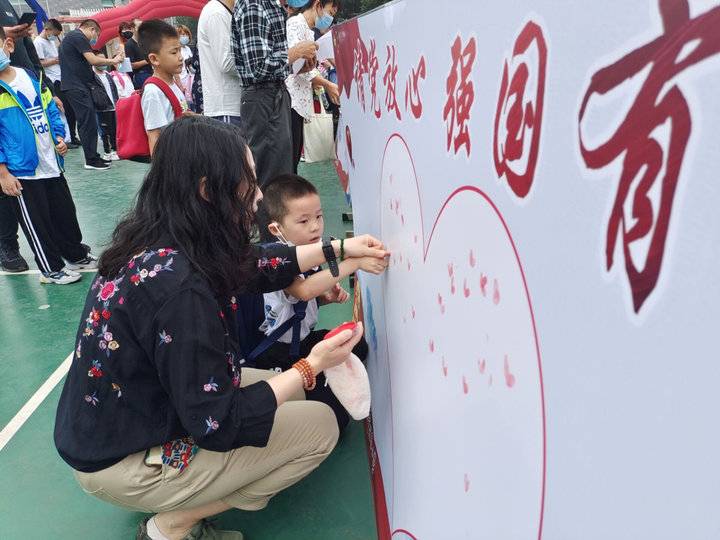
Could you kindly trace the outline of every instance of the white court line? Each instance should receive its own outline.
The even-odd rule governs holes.
[[[37,275],[41,273],[40,270],[34,269],[36,270],[29,270],[21,272],[14,272],[0,271],[0,276],[4,276],[27,275]],[[76,272],[84,273],[88,273],[97,272],[97,269],[82,269],[80,270],[76,270]]]
[[[51,392],[60,381],[69,371],[72,361],[73,353],[71,353],[43,384],[20,410],[0,432],[0,452]]]

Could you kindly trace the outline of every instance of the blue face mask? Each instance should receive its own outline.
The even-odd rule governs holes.
[[[327,13],[323,12],[323,15],[317,18],[315,25],[316,28],[321,31],[324,31],[330,28],[334,20],[333,16],[327,14]]]
[[[0,71],[4,71],[10,64],[10,59],[6,53],[5,53],[4,49],[0,48]]]
[[[184,35],[180,36],[179,40],[181,44],[181,45],[185,46],[189,44],[190,40],[191,39],[187,36]]]

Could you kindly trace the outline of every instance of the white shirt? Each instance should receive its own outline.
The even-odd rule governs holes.
[[[48,60],[58,58],[59,55],[57,45],[55,40],[49,40],[41,35],[39,35],[35,38],[34,43],[38,57],[42,60]],[[53,82],[58,82],[61,78],[61,69],[59,64],[55,64],[48,67],[44,67],[44,70],[49,79]]]
[[[60,170],[56,155],[55,143],[52,136],[50,124],[43,109],[41,100],[29,75],[22,69],[15,69],[15,79],[8,84],[18,96],[26,110],[36,134],[36,143],[39,160],[34,176],[22,177],[27,180],[36,179],[56,178],[60,176]]]
[[[237,72],[231,42],[231,35],[232,13],[218,0],[212,0],[203,7],[198,23],[197,43],[202,81],[204,108],[204,115],[209,116],[240,116],[242,90],[239,76]]]
[[[113,78],[115,82],[116,87],[118,91],[118,95],[120,99],[128,97],[134,92],[134,87],[132,81],[129,76],[125,73],[121,72],[115,70],[110,73]]]
[[[175,115],[171,104],[169,100],[160,88],[154,84],[148,84],[144,86],[141,104],[144,117],[144,122],[146,131],[161,128],[171,123],[175,120]],[[173,82],[170,87],[180,102],[183,112],[188,110],[188,106],[184,96],[177,85]]]
[[[266,319],[259,328],[262,332],[269,336],[272,332],[295,314],[294,307],[300,300],[282,290],[264,294],[264,299]],[[307,302],[306,315],[301,323],[300,334],[300,341],[304,340],[315,327],[318,321],[318,304],[316,298]],[[292,327],[277,340],[288,344],[292,343]],[[300,278],[305,279],[301,274]]]
[[[314,69],[309,72],[305,73],[289,75],[286,80],[286,85],[292,101],[292,108],[301,116],[306,119],[310,119],[314,111],[313,104],[313,98],[312,79],[320,75],[318,69]],[[314,33],[310,28],[305,18],[302,14],[291,17],[287,20],[287,30],[288,50],[302,41],[314,41]]]

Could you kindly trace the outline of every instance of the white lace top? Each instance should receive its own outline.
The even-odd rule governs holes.
[[[309,119],[313,113],[313,98],[312,79],[321,75],[317,69],[314,69],[309,72],[300,74],[292,74],[287,77],[286,81],[286,85],[292,101],[292,108],[305,119]],[[292,17],[287,20],[287,34],[288,48],[291,48],[302,41],[314,41],[314,33],[310,28],[305,18],[301,13]]]

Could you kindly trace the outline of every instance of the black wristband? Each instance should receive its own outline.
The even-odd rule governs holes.
[[[325,239],[322,248],[332,276],[335,277],[339,277],[339,269],[336,255],[330,239]]]

